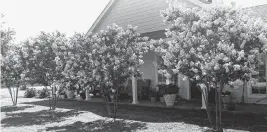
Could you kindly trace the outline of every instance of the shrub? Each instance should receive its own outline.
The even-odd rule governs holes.
[[[84,100],[86,99],[86,92],[85,91],[81,91],[80,93],[80,97]]]
[[[166,94],[166,89],[168,85],[166,84],[160,84],[158,85],[159,91],[159,95],[160,97],[164,96],[165,92]]]
[[[224,96],[229,95],[230,97],[231,93],[230,91],[224,91],[226,92],[222,92],[223,97]]]
[[[28,88],[26,87],[28,86],[24,85],[20,87],[20,90],[26,90]]]
[[[46,88],[41,89],[43,90],[38,90],[37,92],[37,96],[35,97],[41,98],[45,98],[49,96],[50,94],[49,90]]]
[[[66,95],[65,89],[61,88],[58,90],[59,95]]]
[[[169,84],[166,88],[165,94],[177,94],[179,90],[179,87],[173,84]]]
[[[26,90],[24,94],[24,97],[27,98],[31,98],[35,96],[36,96],[36,89],[34,88],[30,88],[26,89]]]
[[[157,97],[158,92],[157,91],[155,88],[154,89],[150,89],[149,92],[149,96],[152,97]]]

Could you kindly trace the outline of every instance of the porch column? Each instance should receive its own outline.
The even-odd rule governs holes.
[[[86,100],[90,100],[90,96],[89,89],[86,89],[86,94],[85,92],[86,96]]]
[[[137,91],[137,84],[136,77],[132,76],[132,96],[133,100],[132,104],[138,104],[138,100]],[[134,67],[132,70],[134,71]]]
[[[157,59],[157,55],[155,52],[155,59],[154,57],[155,62],[154,60],[155,72],[155,85],[157,90],[159,90],[158,86],[157,88],[158,82],[158,66]]]
[[[207,92],[207,88],[205,87],[201,87],[202,95],[202,105],[201,109],[207,109],[207,105],[205,104],[208,102],[208,98],[207,94],[208,96]]]

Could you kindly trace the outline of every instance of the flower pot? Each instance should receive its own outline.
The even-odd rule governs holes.
[[[62,99],[65,99],[65,95],[60,95],[61,100]]]
[[[67,91],[67,98],[69,99],[73,99],[74,97],[74,91]]]
[[[150,97],[151,102],[156,102],[156,97]]]
[[[166,106],[173,106],[176,98],[176,94],[166,94],[168,95],[164,95],[164,99],[166,104]]]
[[[161,98],[160,96],[160,102],[165,102],[164,97],[163,95]]]

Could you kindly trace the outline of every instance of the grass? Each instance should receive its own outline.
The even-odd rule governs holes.
[[[49,103],[47,99],[34,99],[36,98],[27,99],[19,96],[18,103],[20,104],[16,107],[11,106],[12,102],[5,90],[1,89],[2,100],[1,113],[2,116],[1,121],[1,127],[4,132],[14,132],[18,131],[27,132],[50,131],[69,132],[120,132],[136,131],[155,132],[160,131],[167,132],[171,131],[176,132],[198,132],[207,131],[209,126],[205,113],[201,114],[201,111],[195,110],[185,110],[169,108],[152,108],[139,106],[119,105],[118,115],[118,119],[115,121],[108,117],[104,103],[98,103],[86,102],[71,100],[59,100],[57,107],[55,111],[49,111]],[[223,125],[226,131],[238,132],[242,131],[267,131],[267,120],[261,115],[256,115],[224,113],[223,116]],[[23,95],[23,91],[19,91],[19,95]]]

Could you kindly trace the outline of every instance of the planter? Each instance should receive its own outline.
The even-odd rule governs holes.
[[[168,95],[164,95],[164,99],[166,104],[166,106],[173,106],[176,98],[176,94],[166,94]]]
[[[151,102],[156,102],[156,97],[150,97]]]
[[[165,102],[164,97],[163,95],[161,98],[160,96],[160,102]]]
[[[67,98],[69,99],[73,99],[74,97],[74,91],[67,91]]]

